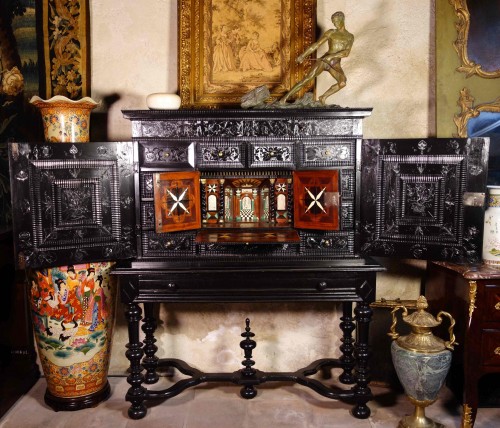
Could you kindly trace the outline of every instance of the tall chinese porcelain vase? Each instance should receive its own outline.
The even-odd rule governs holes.
[[[500,267],[500,190],[500,186],[488,186],[488,192],[487,205],[484,218],[483,241],[483,246],[482,255],[484,264]]]
[[[398,428],[439,428],[444,426],[425,416],[425,408],[433,403],[437,398],[438,393],[444,382],[451,364],[451,351],[455,342],[453,331],[455,321],[449,313],[443,311],[439,312],[436,318],[426,311],[428,305],[425,296],[420,296],[417,301],[417,310],[409,315],[406,307],[397,305],[392,312],[392,321],[391,330],[389,334],[392,338],[391,353],[396,372],[408,398],[415,407],[414,413],[403,418],[399,423]],[[441,324],[443,315],[450,319],[450,326],[448,330],[450,337],[449,341],[445,341],[433,335],[431,329]],[[406,336],[400,336],[396,331],[396,313],[399,309],[403,309],[402,320],[411,326],[411,333]]]
[[[27,271],[30,303],[36,341],[42,367],[47,383],[45,402],[55,410],[77,410],[94,406],[110,396],[110,387],[107,376],[109,366],[116,297],[116,283],[114,277],[109,274],[115,262],[99,262],[80,264],[75,260],[75,264]],[[98,104],[88,97],[75,102],[59,95],[48,100],[33,97],[31,103],[39,109],[42,115],[46,142],[77,143],[89,142],[89,127],[90,113]],[[74,195],[75,212],[78,210],[78,195]]]

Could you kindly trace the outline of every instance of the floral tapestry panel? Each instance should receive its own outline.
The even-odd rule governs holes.
[[[78,99],[90,95],[90,54],[89,7],[88,0],[38,0],[43,2],[42,17],[43,49],[43,84],[45,88],[45,97],[49,98],[56,95],[62,95],[72,99]]]

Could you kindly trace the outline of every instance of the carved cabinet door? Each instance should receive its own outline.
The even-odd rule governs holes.
[[[135,221],[134,177],[134,145],[130,142],[118,143],[50,144],[10,143],[9,148],[10,176],[13,206],[13,229],[16,261],[19,268],[31,267],[37,268],[92,261],[118,260],[136,256],[136,246],[134,229]]]
[[[366,255],[474,262],[480,260],[481,255],[489,139],[483,138],[453,139],[364,140],[362,145],[361,168],[361,191],[359,195],[359,220],[356,233],[358,252]]]

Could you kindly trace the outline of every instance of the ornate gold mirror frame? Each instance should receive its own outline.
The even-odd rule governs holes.
[[[455,25],[457,30],[457,38],[453,44],[456,51],[460,59],[462,65],[457,68],[457,71],[462,72],[467,74],[467,77],[474,75],[485,78],[496,78],[500,77],[500,68],[493,71],[487,71],[483,70],[482,65],[476,63],[469,58],[468,51],[469,33],[471,21],[470,13],[467,4],[467,0],[449,0],[450,4],[454,7],[458,20]]]
[[[474,107],[474,102],[475,98],[470,94],[470,90],[467,88],[463,88],[460,92],[460,96],[457,104],[461,110],[460,114],[454,114],[454,122],[457,127],[458,133],[453,136],[460,137],[468,137],[467,126],[469,119],[477,117],[482,112],[489,112],[500,113],[500,96],[492,102],[479,104]]]

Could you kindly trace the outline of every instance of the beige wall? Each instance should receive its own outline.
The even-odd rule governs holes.
[[[434,2],[418,0],[318,0],[318,25],[323,31],[330,27],[330,15],[337,10],[345,11],[347,29],[356,36],[351,55],[343,62],[348,81],[347,87],[331,98],[329,102],[348,107],[374,107],[373,114],[364,123],[364,133],[367,138],[423,137],[435,134],[434,87]],[[229,305],[163,305],[160,310],[159,356],[184,358],[203,370],[238,370],[243,354],[239,347],[245,317],[251,318],[258,345],[253,355],[260,370],[295,370],[317,358],[336,355],[340,344],[336,304],[313,304],[253,305],[233,304]],[[92,96],[97,100],[116,93],[121,98],[109,108],[108,137],[112,140],[130,139],[130,123],[122,118],[120,109],[145,109],[145,98],[151,92],[175,92],[177,88],[177,2],[173,0],[108,0],[91,2]],[[392,260],[389,273],[378,276],[378,297],[417,298],[423,264]],[[111,370],[111,374],[124,374],[128,363],[124,356],[127,334],[120,305],[119,310]],[[323,93],[331,84],[328,76],[321,76],[317,83],[318,93]]]

